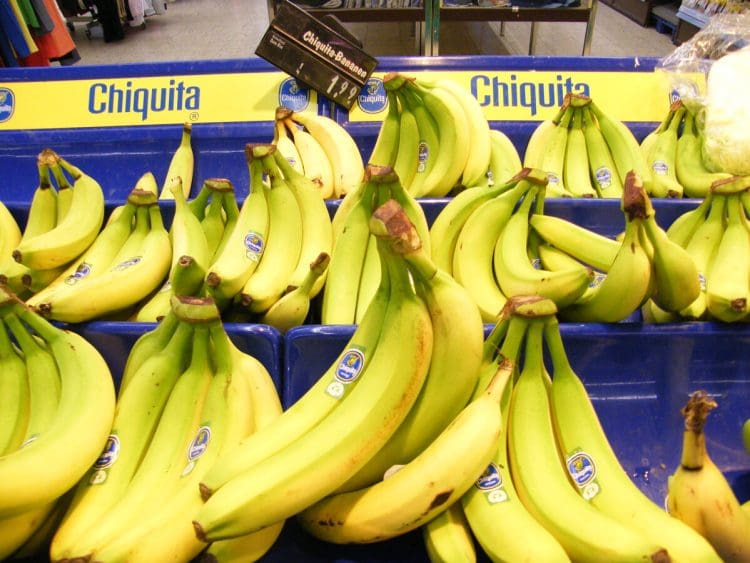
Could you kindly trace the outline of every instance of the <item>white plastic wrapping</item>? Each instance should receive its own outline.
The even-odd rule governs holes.
[[[750,13],[718,14],[712,17],[708,24],[690,40],[684,43],[659,62],[657,69],[668,74],[671,87],[698,117],[697,123],[703,135],[703,148],[705,164],[715,170],[740,175],[750,175]]]

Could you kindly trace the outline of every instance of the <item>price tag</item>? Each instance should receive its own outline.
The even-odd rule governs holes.
[[[273,64],[324,96],[348,109],[352,107],[365,84],[377,65],[377,60],[363,51],[347,31],[334,29],[334,23],[329,24],[313,17],[303,9],[285,0],[278,6],[277,13],[254,53]]]

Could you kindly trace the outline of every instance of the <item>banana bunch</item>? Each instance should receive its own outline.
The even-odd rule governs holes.
[[[32,197],[25,226],[20,234],[10,221],[11,217],[4,206],[0,214],[3,234],[2,245],[5,249],[0,256],[0,280],[21,298],[27,298],[48,285],[89,247],[100,231],[104,216],[104,195],[101,187],[97,181],[50,149],[45,149],[37,157],[38,184]]]
[[[347,131],[333,119],[310,112],[295,112],[283,106],[276,109],[273,143],[294,169],[312,181],[323,199],[341,199],[360,184],[364,173],[364,163],[359,149],[355,141]]]
[[[560,333],[554,303],[548,299],[526,296],[511,298],[486,339],[477,392],[502,374],[503,380],[499,405],[503,427],[490,463],[459,500],[468,528],[491,561],[721,561],[713,548],[702,536],[666,512],[642,493],[622,468],[602,428],[585,387],[569,363]],[[466,531],[457,522],[451,525],[429,522],[423,531],[430,540],[428,551],[449,554],[459,546]],[[435,560],[463,561],[456,555]],[[551,371],[545,367],[545,357],[551,358]],[[549,355],[544,354],[545,342]]]
[[[42,555],[52,531],[57,526],[62,512],[70,501],[70,492],[95,460],[105,443],[115,413],[115,392],[111,373],[101,354],[78,334],[55,327],[28,307],[5,286],[0,286],[0,428],[0,475],[2,479],[0,501],[0,558]]]
[[[657,307],[660,311],[676,312],[691,304],[700,294],[699,272],[696,263],[685,249],[676,244],[658,224],[653,206],[639,177],[632,172],[626,176],[621,207],[625,217],[625,228],[622,238],[617,240],[606,237],[561,218],[540,213],[533,213],[528,221],[537,243],[535,249],[541,266],[551,271],[560,272],[586,266],[593,271],[593,278],[582,294],[566,305],[559,306],[561,319],[576,322],[619,322],[643,307]]]
[[[647,165],[651,173],[651,181],[647,183],[648,194],[654,197],[680,197],[703,198],[708,194],[712,183],[729,178],[731,174],[710,168],[703,156],[704,139],[701,124],[694,113],[679,100],[671,105],[667,114],[655,129],[645,136],[640,145]]]
[[[699,274],[699,293],[693,301],[681,309],[665,310],[652,304],[644,308],[644,318],[652,322],[671,322],[683,320],[716,320],[724,322],[734,322],[746,319],[750,313],[750,285],[748,281],[750,266],[746,258],[750,243],[750,191],[750,179],[745,177],[731,177],[713,183],[710,191],[698,206],[678,217],[666,231],[668,238],[692,258]]]
[[[682,410],[685,423],[680,464],[669,478],[666,505],[670,514],[693,529],[711,544],[723,561],[728,562],[747,561],[750,556],[750,513],[747,509],[750,505],[741,505],[720,469],[716,466],[708,454],[704,430],[708,414],[718,405],[705,391],[700,390],[692,393]]]
[[[488,184],[489,171],[493,180],[499,181],[509,177],[520,169],[520,159],[514,146],[501,131],[491,131],[479,102],[465,89],[449,79],[430,80],[425,78],[407,77],[398,73],[389,73],[383,78],[389,105],[369,160],[370,164],[393,167],[405,189],[415,198],[432,197],[443,197],[454,190]]]
[[[438,266],[453,276],[467,291],[479,308],[484,322],[494,322],[510,297],[518,295],[539,295],[554,300],[560,308],[571,305],[582,297],[593,279],[593,273],[590,268],[581,264],[572,264],[559,269],[543,268],[537,255],[538,239],[530,228],[530,218],[543,212],[543,204],[549,176],[541,170],[525,168],[504,184],[467,191],[457,196],[441,211],[430,229],[434,260]]]
[[[480,363],[483,339],[481,317],[463,289],[435,266],[421,244],[416,227],[395,199],[389,199],[372,213],[369,226],[377,241],[381,272],[373,299],[341,354],[311,388],[264,431],[252,435],[207,473],[200,487],[206,500],[194,523],[198,537],[208,542],[260,530],[295,515],[315,536],[327,535],[333,541],[376,541],[415,529],[441,510],[470,486],[487,460],[491,445],[486,442],[490,421],[499,429],[496,392],[490,391],[470,405]],[[337,526],[323,526],[320,514],[335,511]],[[434,502],[436,491],[427,484],[439,481],[448,493],[438,495],[440,502]],[[379,169],[370,165],[371,176]],[[456,459],[467,462],[462,469]],[[442,462],[451,459],[450,469]]]
[[[229,452],[248,436],[271,424],[281,414],[281,405],[273,380],[261,363],[235,346],[224,329],[218,308],[211,298],[173,296],[170,311],[156,328],[143,334],[135,343],[128,357],[117,396],[115,416],[104,449],[75,487],[70,504],[52,539],[50,553],[52,562],[82,558],[100,561],[190,561],[206,547],[193,533],[192,517],[202,503],[198,483],[218,458]],[[279,527],[240,540],[249,551],[251,545],[259,556],[269,549],[281,531]],[[231,545],[217,546],[225,550],[233,549]]]
[[[647,183],[651,177],[637,140],[625,124],[609,116],[587,96],[571,93],[566,95],[555,117],[541,122],[533,132],[527,144],[523,162],[524,167],[538,168],[546,172],[549,179],[546,196],[553,197],[621,198],[627,172],[634,171]]]
[[[27,303],[49,318],[60,321],[75,323],[98,319],[111,315],[128,314],[133,307],[162,283],[168,272],[172,255],[169,235],[164,226],[157,198],[157,186],[152,174],[146,172],[131,191],[125,205],[113,212],[114,216],[85,250],[46,287],[29,298]]]
[[[414,225],[421,244],[430,255],[429,229],[424,211],[415,198],[404,187],[394,167],[371,164],[366,167],[363,182],[343,199],[332,220],[333,238],[331,257],[321,303],[321,324],[357,324],[365,314],[379,284],[381,269],[377,238],[371,231],[369,224],[374,209],[391,198],[398,202]]]

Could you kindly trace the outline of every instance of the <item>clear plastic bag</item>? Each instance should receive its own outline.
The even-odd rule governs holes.
[[[661,60],[656,67],[657,71],[666,73],[671,91],[678,95],[687,108],[696,115],[696,122],[703,135],[703,154],[707,165],[713,169],[740,175],[750,175],[750,12],[737,13],[724,13],[713,15],[704,28]]]

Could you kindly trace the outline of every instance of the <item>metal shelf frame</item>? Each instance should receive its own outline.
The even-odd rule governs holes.
[[[424,0],[422,7],[408,8],[339,8],[335,9],[305,8],[309,13],[317,17],[325,15],[333,15],[342,22],[394,22],[409,21],[414,23],[416,47],[420,55],[429,56],[439,56],[440,28],[440,21],[500,21],[503,34],[505,22],[531,22],[528,52],[529,56],[535,54],[538,22],[578,22],[587,24],[582,49],[582,56],[590,55],[594,26],[598,4],[598,0],[582,0],[582,5],[577,7],[489,7],[472,6],[462,7],[445,7],[440,0]],[[274,17],[276,0],[267,0],[269,20]]]

